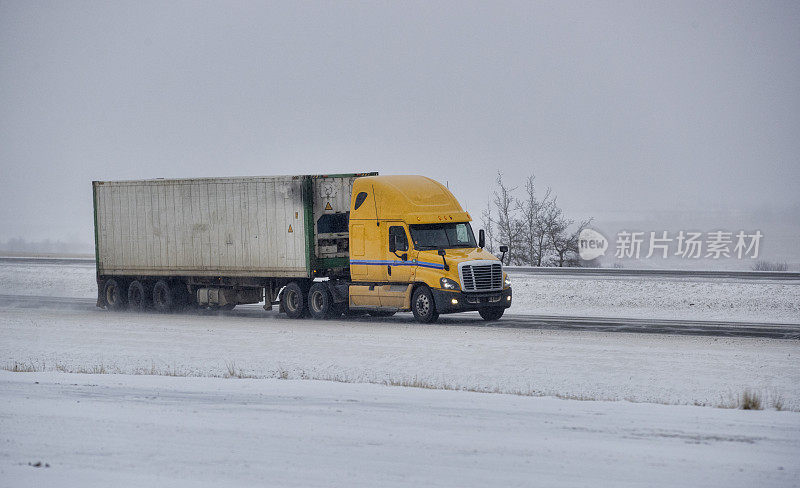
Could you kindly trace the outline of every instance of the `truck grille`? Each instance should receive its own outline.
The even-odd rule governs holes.
[[[502,264],[491,264],[489,265],[464,265],[462,269],[463,291],[471,292],[472,291],[480,291],[497,290],[502,289],[503,281]]]

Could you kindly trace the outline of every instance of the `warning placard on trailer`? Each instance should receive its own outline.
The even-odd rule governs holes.
[[[288,232],[291,233],[293,232],[293,229],[291,223],[288,228]]]
[[[326,207],[325,205],[325,210],[327,211],[332,210],[332,206],[331,206],[330,202],[327,202]]]

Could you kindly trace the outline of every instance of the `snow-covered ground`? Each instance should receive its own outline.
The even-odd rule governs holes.
[[[623,278],[544,276],[510,271],[514,292],[514,305],[507,313],[522,314],[702,320],[724,320],[790,323],[800,323],[800,283],[773,281],[741,281],[702,279],[682,280],[666,278]],[[17,294],[45,296],[96,298],[95,270],[93,263],[76,263],[71,265],[0,262],[0,294]]]
[[[555,315],[703,320],[725,320],[788,323],[800,323],[800,283],[793,281],[742,281],[701,278],[686,279],[641,277],[612,278],[592,276],[571,277],[563,276],[545,276],[510,272],[515,299],[509,313]]]
[[[417,325],[408,313],[381,320],[294,321],[272,312],[235,311],[216,315],[116,313],[54,300],[39,307],[11,299],[0,306],[0,367],[37,373],[0,371],[0,486],[165,486],[381,486],[404,485],[447,486],[790,486],[800,480],[800,342],[792,340],[476,327],[480,319],[470,315],[442,317],[441,324]],[[95,297],[93,266],[0,263],[0,294]],[[651,281],[593,280],[583,289],[564,278],[546,278],[553,289],[536,298],[539,279],[515,275],[515,313],[552,313],[556,310],[535,309],[575,285],[574,301],[585,308],[561,312],[574,315],[591,310],[592,288],[609,281],[605,293],[645,294],[658,288]],[[733,406],[745,390],[757,394],[766,411],[741,411],[707,406]],[[797,303],[792,288],[757,290],[768,303]],[[634,303],[617,315],[647,310]]]
[[[0,372],[0,386],[4,401],[0,403],[0,485],[17,487],[158,486],[369,486],[691,486],[748,487],[795,486],[800,478],[800,424],[794,412],[723,410],[697,407],[579,401],[326,382]]]
[[[70,297],[91,298],[97,296],[97,289],[94,264],[83,261],[67,264],[60,264],[6,261],[0,259],[0,294]]]
[[[249,314],[204,315],[121,314],[98,309],[78,310],[51,308],[0,308],[0,364],[11,368],[16,361],[25,369],[79,371],[103,370],[112,373],[151,373],[224,377],[230,367],[243,376],[327,379],[339,381],[399,384],[582,398],[685,404],[726,405],[748,388],[760,393],[768,408],[772,399],[782,400],[784,408],[800,410],[800,342],[792,340],[539,330],[476,327],[481,318],[443,317],[440,324],[419,325],[407,314],[377,321],[358,320],[322,321],[288,319],[271,311],[262,317]]]

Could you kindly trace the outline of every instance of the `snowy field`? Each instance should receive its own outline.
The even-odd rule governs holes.
[[[0,294],[48,296],[87,298],[97,298],[97,288],[95,276],[95,266],[94,262],[79,261],[73,264],[56,264],[7,261],[0,260]]]
[[[6,302],[0,309],[0,367],[29,372],[0,371],[0,486],[166,486],[551,486],[798,486],[800,464],[800,341],[750,338],[475,327],[479,317],[443,316],[440,324],[417,325],[408,313],[381,320],[293,321],[269,311],[255,317],[248,309],[210,315],[114,313],[89,307],[69,307],[69,300],[31,307],[30,302]],[[1,264],[0,294],[90,298],[95,296],[93,266]],[[745,411],[718,407],[734,407],[745,390],[760,397],[764,411]],[[537,291],[523,292],[528,277],[515,276],[515,314],[534,309],[519,306]],[[551,285],[565,290],[571,280],[546,278]],[[578,292],[584,304],[591,298],[591,285]],[[797,306],[788,287],[782,300]],[[799,286],[756,283],[760,286]]]
[[[624,278],[539,276],[510,272],[514,290],[514,303],[508,313],[521,314],[701,320],[727,320],[784,323],[800,323],[800,283],[783,281],[746,281],[702,279],[682,280],[666,278]],[[82,263],[69,265],[14,263],[0,261],[0,294],[18,294],[46,296],[96,298],[95,268],[93,264]]]
[[[432,486],[476,487],[495,486],[632,486],[774,487],[795,486],[800,478],[800,426],[796,412],[726,410],[679,406],[579,401],[329,382],[0,372],[0,424],[3,440],[0,461],[0,485],[20,487],[166,486],[177,487],[293,486],[346,487]]]
[[[120,314],[101,310],[72,310],[5,308],[0,309],[0,357],[7,368],[18,362],[22,369],[203,376],[226,376],[233,367],[235,375],[268,378],[310,379],[412,385],[594,399],[677,404],[726,405],[746,389],[756,390],[765,398],[781,400],[784,408],[800,410],[800,342],[789,340],[509,329],[476,327],[452,319],[433,325],[420,325],[407,316],[380,320],[296,321],[271,313],[262,318],[232,314],[203,316],[193,315]]]
[[[788,323],[800,323],[800,282],[770,281],[720,280],[698,278],[687,279],[639,277],[609,278],[588,276],[578,277],[541,276],[512,273],[514,304],[510,312],[518,314],[566,315],[701,320],[725,320]]]

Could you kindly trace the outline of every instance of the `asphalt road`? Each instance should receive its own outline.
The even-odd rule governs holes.
[[[537,315],[520,315],[508,314],[498,321],[485,323],[476,313],[441,316],[438,323],[441,326],[462,326],[554,330],[566,330],[629,333],[644,333],[678,335],[693,335],[731,337],[751,337],[800,340],[800,324],[715,321],[703,321],[626,318]],[[95,313],[116,313],[96,308],[95,299],[39,296],[9,295],[0,295],[0,308],[36,308],[82,310]],[[245,305],[228,312],[213,312],[222,316],[233,318],[238,317],[253,317],[276,318],[276,311],[268,312],[257,305]],[[399,314],[391,318],[350,317],[343,320],[379,322],[413,322],[412,314]],[[189,311],[184,313],[207,314],[212,312],[199,311]],[[289,320],[281,315],[281,320]]]

